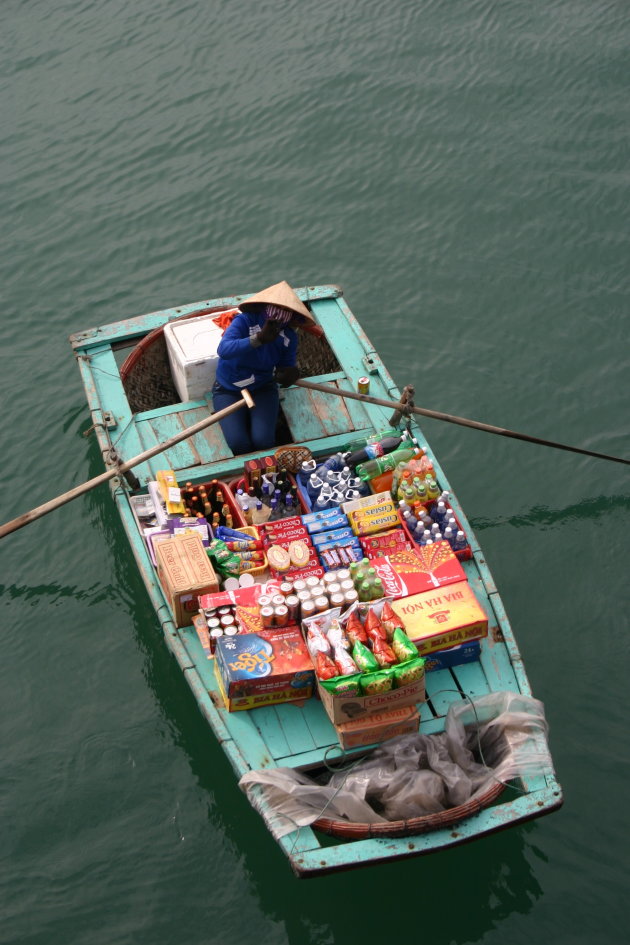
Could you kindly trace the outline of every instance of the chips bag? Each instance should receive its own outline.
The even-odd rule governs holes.
[[[348,652],[340,646],[337,646],[333,652],[333,659],[338,672],[338,675],[343,676],[354,674],[358,672],[358,667]]]
[[[418,658],[407,661],[394,667],[392,671],[394,678],[394,688],[400,688],[406,686],[420,678],[424,675],[424,670],[425,660],[419,657]]]
[[[340,647],[350,652],[352,646],[351,642],[346,634],[345,634],[341,625],[337,619],[333,619],[326,633],[327,638],[333,650]]]
[[[345,632],[352,644],[359,642],[363,644],[368,644],[367,635],[356,610],[354,610],[350,615],[346,623]]]
[[[398,626],[394,631],[391,645],[400,663],[416,658],[418,654],[417,648],[402,629]]]
[[[370,609],[367,614],[365,622],[365,631],[370,639],[372,639],[373,635],[378,634],[385,642],[387,638],[386,633],[378,617],[373,609]]]
[[[393,610],[390,603],[386,600],[383,604],[380,616],[380,621],[386,632],[388,642],[391,642],[394,632],[397,627],[402,627],[402,621]]]
[[[397,657],[394,651],[387,642],[382,640],[376,635],[372,638],[373,654],[381,667],[390,667],[398,662]]]
[[[316,659],[318,653],[322,653],[328,656],[332,655],[329,641],[322,632],[314,628],[309,627],[306,636],[306,644],[312,659]]]
[[[321,680],[321,684],[324,689],[334,695],[347,697],[360,695],[360,676],[357,674],[352,676],[335,677],[335,678]]]
[[[365,673],[370,673],[378,670],[379,664],[373,653],[361,642],[357,641],[354,646],[352,652],[353,659],[360,670]]]
[[[316,676],[321,680],[328,680],[337,676],[337,670],[333,661],[328,655],[320,651],[316,653],[315,666]]]
[[[384,693],[389,691],[393,688],[394,680],[391,671],[381,671],[363,674],[361,677],[361,690],[364,695],[372,695]]]

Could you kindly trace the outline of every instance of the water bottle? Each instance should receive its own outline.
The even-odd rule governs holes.
[[[447,516],[447,511],[446,503],[441,499],[439,499],[436,504],[433,510],[433,517],[436,522],[441,525],[444,523],[444,520]]]
[[[306,486],[311,474],[314,473],[317,467],[317,463],[315,459],[313,459],[302,462],[301,467],[298,473],[298,477],[300,484]]]
[[[431,537],[433,537],[438,533],[440,533],[440,527],[438,523],[434,521],[433,525],[431,525],[430,529]]]
[[[355,501],[360,498],[362,494],[359,490],[355,489],[347,489],[344,495],[344,502]]]
[[[339,471],[328,469],[323,477],[325,482],[326,482],[333,486],[337,484],[340,480],[341,473]]]
[[[329,470],[340,471],[346,463],[346,454],[339,452],[328,457],[318,468],[320,472],[320,475],[325,474]]]
[[[467,546],[467,542],[465,534],[462,530],[458,530],[455,536],[454,542],[452,546],[454,551],[459,551],[464,550]]]
[[[404,520],[410,531],[414,531],[418,523],[418,519],[409,511],[404,511],[403,516]]]
[[[314,511],[322,511],[326,509],[331,507],[330,500],[330,496],[326,494],[322,491],[315,501],[313,508]]]
[[[348,482],[351,477],[351,471],[349,466],[345,465],[342,469],[340,473],[340,481],[344,482]]]
[[[443,538],[442,534],[439,530],[433,534],[432,535],[433,542],[437,543],[438,542],[443,540]]]
[[[244,490],[240,488],[235,492],[235,497],[238,504],[242,509],[244,506],[249,504],[248,497]]]
[[[451,528],[454,534],[456,534],[458,530],[458,526],[457,525],[456,520],[449,510],[449,514],[448,514],[445,522],[445,526]]]
[[[307,488],[307,493],[311,503],[315,501],[324,483],[322,479],[316,473],[312,473],[308,481]]]
[[[428,542],[432,543],[431,536],[431,532],[427,529],[425,529],[420,539],[420,546],[426,546]]]
[[[454,548],[455,536],[450,526],[446,526],[444,533],[444,539],[448,542],[452,549]]]
[[[355,467],[368,461],[392,452],[398,448],[403,440],[403,435],[399,436],[388,436],[374,443],[367,443],[365,447],[354,452],[347,456],[347,465]]]

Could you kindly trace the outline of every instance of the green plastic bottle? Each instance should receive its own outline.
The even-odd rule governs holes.
[[[399,462],[406,462],[419,453],[418,446],[414,444],[408,447],[399,448],[390,453],[384,455],[367,461],[356,466],[356,473],[363,481],[367,481],[390,470],[394,470]]]

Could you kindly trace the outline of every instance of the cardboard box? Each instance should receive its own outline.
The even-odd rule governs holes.
[[[414,706],[425,701],[425,679],[423,674],[420,678],[406,686],[378,694],[359,696],[352,696],[334,695],[326,690],[318,681],[318,690],[323,706],[332,722],[336,724],[364,719],[371,714],[399,708]]]
[[[372,745],[397,736],[417,732],[419,727],[419,714],[415,705],[374,713],[366,717],[343,723],[335,726],[338,739],[342,748],[347,749],[363,746]]]
[[[435,652],[430,654],[425,657],[425,672],[435,671],[449,668],[477,661],[480,654],[480,642],[478,640],[468,643],[459,645],[447,650]]]
[[[196,534],[187,534],[157,542],[154,547],[157,561],[157,574],[174,615],[176,627],[190,626],[193,622],[193,617],[198,611],[198,596],[218,590],[218,581],[204,548],[200,537]]]
[[[314,692],[315,677],[312,661],[299,628],[295,626],[289,626],[218,639],[215,654],[215,668],[226,706],[231,711],[253,708],[260,705],[291,701],[301,701],[310,697]]]
[[[396,614],[402,619],[406,633],[416,645],[421,656],[487,636],[488,628],[488,618],[467,581],[463,581],[392,602],[392,607]]]
[[[383,584],[386,596],[399,599],[466,580],[466,575],[450,545],[445,541],[441,541],[427,547],[421,547],[371,559],[370,566],[374,567]]]

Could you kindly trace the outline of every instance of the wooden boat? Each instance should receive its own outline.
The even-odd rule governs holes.
[[[107,470],[159,444],[208,415],[212,408],[208,395],[198,401],[180,403],[170,373],[162,328],[170,321],[230,309],[248,296],[243,295],[180,306],[80,332],[70,337]],[[201,710],[239,777],[252,770],[280,766],[308,769],[321,765],[325,755],[340,754],[335,732],[318,699],[312,698],[300,707],[286,704],[230,713],[224,708],[212,668],[192,627],[177,629],[133,513],[131,501],[134,491],[122,476],[111,479],[111,491],[169,650],[180,666]],[[480,800],[446,812],[385,825],[348,824],[320,817],[312,827],[302,828],[278,840],[296,875],[307,876],[441,850],[551,812],[562,804],[561,788],[551,770],[544,776],[523,780],[517,793],[497,784]],[[463,564],[468,579],[490,619],[488,638],[482,641],[479,661],[426,674],[427,700],[421,707],[421,732],[440,732],[450,702],[501,690],[531,694],[523,663],[496,586],[466,516],[454,497],[452,505],[469,540],[473,556]],[[317,286],[296,290],[323,330],[322,339],[300,332],[298,363],[303,377],[356,392],[358,377],[368,375],[371,396],[399,400],[400,392],[336,286]],[[391,410],[296,387],[283,391],[282,408],[285,440],[306,445],[316,457],[330,455],[348,442],[387,428]],[[217,423],[135,468],[135,495],[144,491],[159,469],[172,468],[179,481],[205,482],[215,478],[230,481],[242,473],[245,456],[232,456]],[[450,488],[438,461],[434,462],[441,488]],[[420,428],[413,429],[420,445],[428,446]],[[263,804],[259,809],[265,820],[270,820]]]

